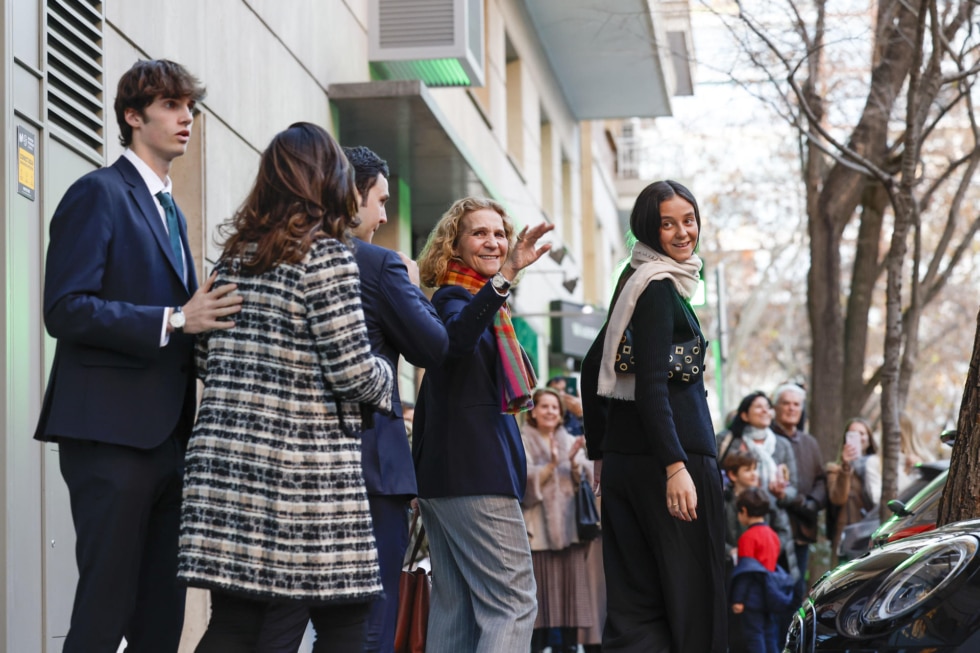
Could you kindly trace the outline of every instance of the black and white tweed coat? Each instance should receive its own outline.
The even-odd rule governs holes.
[[[371,354],[361,307],[358,272],[352,254],[335,239],[320,239],[300,264],[279,266],[257,277],[238,273],[236,263],[219,263],[217,284],[236,283],[244,300],[233,329],[213,331],[198,340],[197,365],[205,390],[187,453],[180,535],[179,576],[186,584],[267,599],[324,602],[366,601],[381,593],[376,548],[360,462],[360,443],[356,432],[361,429],[359,402],[389,411],[393,377],[389,363]]]

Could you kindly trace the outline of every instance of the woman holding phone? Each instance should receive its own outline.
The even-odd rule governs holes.
[[[862,519],[879,504],[881,493],[881,463],[870,425],[863,418],[853,418],[847,423],[838,462],[828,464],[827,475],[828,492],[831,504],[837,508],[828,515],[828,519],[834,519],[832,512],[837,514],[834,524],[832,555],[836,565],[838,545],[843,528]]]

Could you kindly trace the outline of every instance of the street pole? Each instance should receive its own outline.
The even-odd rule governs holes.
[[[718,398],[718,413],[724,421],[726,413],[724,365],[727,354],[727,342],[728,332],[724,267],[724,263],[720,260],[714,268],[717,306],[717,335],[712,347],[716,372],[715,376],[716,388],[716,394]],[[728,425],[723,423],[722,428]]]

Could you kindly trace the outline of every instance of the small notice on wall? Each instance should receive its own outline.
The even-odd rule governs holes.
[[[36,195],[36,149],[37,135],[22,127],[17,126],[18,180],[17,193],[34,202]]]

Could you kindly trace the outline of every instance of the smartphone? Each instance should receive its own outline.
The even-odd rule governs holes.
[[[848,431],[845,436],[845,440],[846,444],[853,444],[859,453],[859,455],[862,451],[862,434],[857,431]]]
[[[571,376],[566,376],[565,380],[566,385],[565,392],[569,395],[578,397],[578,381],[577,377]]]

